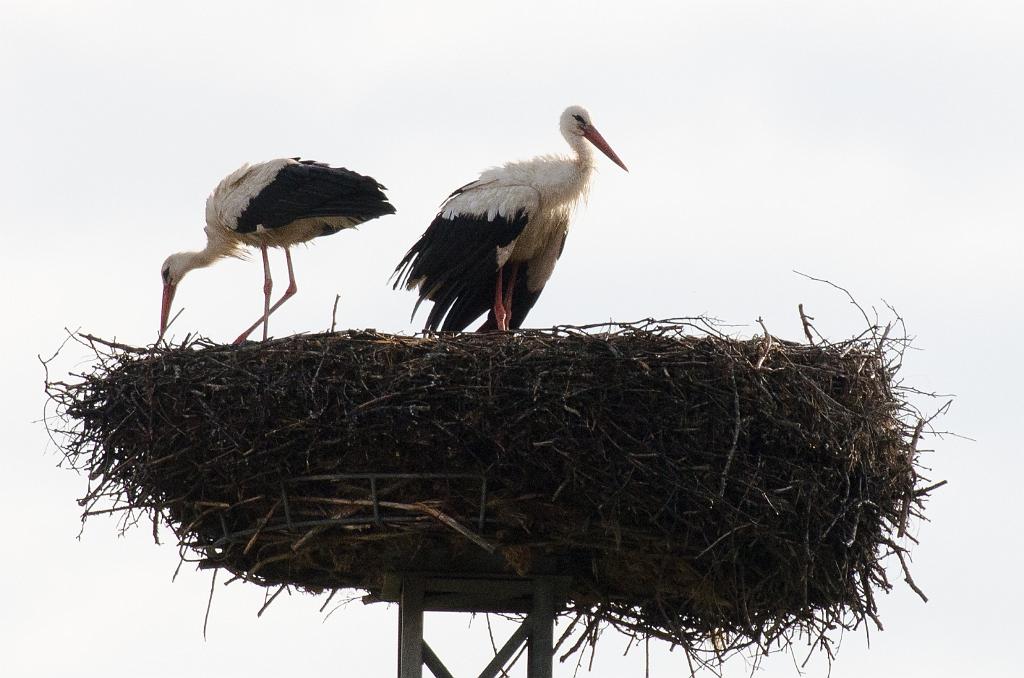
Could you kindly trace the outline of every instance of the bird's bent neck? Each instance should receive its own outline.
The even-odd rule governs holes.
[[[201,268],[209,266],[219,259],[229,255],[220,244],[213,241],[209,241],[204,249],[196,251],[186,251],[180,252],[173,256],[179,260],[179,265],[181,272],[181,278],[186,273],[197,268]]]

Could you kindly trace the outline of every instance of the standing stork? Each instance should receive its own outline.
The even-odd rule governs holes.
[[[590,114],[580,106],[569,106],[560,117],[560,131],[574,152],[572,157],[543,156],[486,170],[480,178],[454,191],[442,205],[439,213],[417,242],[409,250],[395,270],[395,287],[419,288],[419,297],[412,315],[426,298],[434,303],[423,328],[427,330],[461,331],[485,311],[489,315],[478,331],[518,329],[543,290],[564,247],[570,216],[577,201],[586,195],[595,161],[589,142],[625,171],[629,171],[591,122]]]
[[[262,323],[263,339],[267,338],[269,316],[297,291],[289,247],[318,237],[330,235],[377,217],[395,212],[376,180],[349,170],[298,158],[284,158],[250,165],[246,164],[222,180],[206,200],[206,247],[201,251],[172,253],[162,264],[163,291],[160,327],[160,337],[165,333],[172,302],[177,286],[190,270],[207,266],[224,257],[243,257],[242,247],[248,245],[261,249],[264,270],[264,307],[262,316],[234,341],[239,344]],[[267,251],[270,246],[284,248],[289,276],[289,287],[275,304],[270,304],[272,285]]]

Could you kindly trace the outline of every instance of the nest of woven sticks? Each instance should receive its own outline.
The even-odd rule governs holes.
[[[725,336],[700,318],[623,325],[480,335],[397,336],[369,331],[299,336],[233,347],[190,338],[183,345],[136,348],[85,338],[98,359],[88,372],[46,386],[59,415],[51,425],[69,464],[89,476],[85,513],[124,511],[125,526],[147,518],[174,530],[184,557],[266,586],[289,585],[316,591],[349,587],[379,593],[385,573],[435,567],[470,573],[486,565],[520,573],[543,572],[572,577],[566,614],[575,614],[592,641],[603,622],[639,638],[660,638],[693,650],[777,647],[802,632],[829,649],[829,631],[877,620],[877,593],[892,588],[883,565],[894,555],[914,590],[898,538],[931,489],[914,457],[922,427],[896,378],[905,342],[874,331],[840,343],[795,344],[766,335],[743,341]]]

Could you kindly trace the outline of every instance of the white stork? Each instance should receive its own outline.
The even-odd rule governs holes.
[[[289,247],[321,236],[330,235],[377,217],[395,212],[376,180],[349,170],[298,158],[284,158],[250,165],[246,164],[222,180],[206,200],[206,247],[201,251],[171,254],[162,265],[163,291],[160,330],[161,338],[166,329],[172,301],[178,284],[190,270],[207,266],[224,257],[245,257],[241,247],[248,245],[261,249],[264,271],[264,308],[262,316],[236,339],[235,343],[242,343],[262,322],[263,338],[267,338],[268,317],[297,291]],[[274,304],[270,304],[272,285],[267,252],[268,247],[284,248],[289,276],[289,285],[283,296]]]
[[[419,288],[419,297],[413,315],[425,298],[433,302],[424,330],[460,331],[488,310],[488,318],[477,331],[518,329],[542,292],[563,249],[571,213],[576,203],[586,195],[595,161],[589,142],[624,170],[628,170],[591,122],[590,114],[580,106],[570,106],[560,116],[560,131],[574,152],[573,157],[543,156],[486,170],[480,178],[456,190],[447,199],[431,224],[395,269],[395,289],[404,284],[409,289]]]

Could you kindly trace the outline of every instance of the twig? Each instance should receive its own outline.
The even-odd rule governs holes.
[[[862,307],[848,290],[828,280],[814,277],[796,270],[792,270],[796,274],[814,281],[826,284],[844,293],[848,298],[852,305],[856,307],[861,314],[866,324],[870,326],[874,325]]]
[[[733,387],[734,403],[734,415],[735,419],[732,443],[726,459],[721,475],[718,494],[719,498],[724,498],[724,495],[728,477],[728,473],[733,461],[737,449],[742,423],[740,412],[740,407],[738,389],[735,378],[735,372],[731,372],[731,378]]]
[[[490,614],[485,613],[485,620],[493,655],[497,657],[498,650],[491,626],[490,618]],[[498,668],[503,678],[509,678],[504,666]]]
[[[164,337],[168,331],[184,310],[184,307],[181,307],[171,318],[167,324],[159,334],[156,340],[153,345],[154,349]]]
[[[902,548],[897,547],[896,545],[889,542],[889,544],[899,559],[904,576],[904,580],[919,597],[926,603],[928,602],[928,598],[925,594],[916,584],[910,574]]]
[[[256,529],[249,541],[246,545],[242,552],[243,555],[247,555],[254,545],[257,539],[268,522],[281,503],[279,498],[271,507],[264,517],[257,524]]]
[[[90,334],[78,334],[81,338],[92,344],[99,344],[113,349],[130,353],[141,354],[148,353],[148,349],[142,349],[113,341],[103,339]]]
[[[815,319],[805,314],[804,308],[802,303],[798,303],[799,314],[801,319],[803,330],[809,344],[814,345],[814,340],[811,332],[812,326],[810,321]]]
[[[257,613],[257,617],[261,617],[264,612],[270,605],[280,594],[283,591],[287,588],[287,585],[281,585],[278,589],[265,603]]]
[[[340,294],[336,294],[332,310],[332,317],[330,331],[331,335],[335,333],[336,323],[336,314],[340,298]]]
[[[901,512],[900,522],[897,535],[902,538],[906,533],[906,526],[909,516],[910,506],[914,493],[913,489],[916,481],[916,474],[914,470],[915,457],[918,442],[925,423],[925,419],[919,419],[913,433],[911,443],[907,453],[907,457],[910,467],[910,487],[903,497]]]
[[[215,569],[212,573],[210,590],[206,610],[204,617],[203,630],[203,637],[205,642],[207,636],[207,628],[209,616],[212,605],[212,600],[214,593],[217,575],[217,570]]]
[[[413,503],[405,503],[385,501],[377,501],[378,507],[418,512],[431,516],[459,533],[491,554],[497,550],[497,546],[491,543],[479,535],[473,532],[443,512],[421,502]],[[299,496],[292,497],[292,501],[304,501],[340,505],[373,507],[374,503],[372,500],[355,500],[320,497]]]
[[[332,589],[327,599],[321,607],[320,606],[319,612],[322,613],[326,608],[333,598],[337,593],[340,589]]]
[[[923,488],[918,489],[914,491],[914,496],[918,497],[926,495],[943,486],[949,482],[947,480],[943,480],[930,485]]]
[[[591,618],[579,637],[572,646],[564,654],[560,656],[559,660],[563,662],[569,657],[576,653],[580,648],[590,637],[592,633],[596,628],[600,621],[600,617],[595,613]]]
[[[759,371],[772,349],[773,345],[773,339],[771,335],[768,331],[761,317],[757,317],[757,321],[761,326],[764,333],[764,340],[766,343],[761,356],[755,366],[755,370]]]

